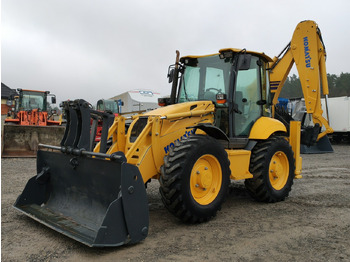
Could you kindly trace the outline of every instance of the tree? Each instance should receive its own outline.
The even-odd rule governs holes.
[[[335,87],[333,91],[332,93],[330,89],[330,93],[333,96],[350,96],[350,74],[348,73],[341,73],[339,77],[338,76],[335,82]],[[334,95],[333,94],[334,91]]]
[[[329,97],[350,96],[350,73],[342,73],[338,76],[334,74],[327,74],[327,78],[329,89]],[[299,98],[303,96],[301,85],[299,77],[294,74],[292,76],[288,76],[284,85],[284,87],[281,92],[280,97],[292,99],[290,98]]]
[[[287,98],[298,98],[303,97],[303,95],[300,81],[296,74],[291,75],[293,76],[288,76],[283,87],[281,92],[280,97]]]

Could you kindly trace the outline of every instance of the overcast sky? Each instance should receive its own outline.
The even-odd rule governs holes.
[[[232,47],[264,52],[271,57],[278,55],[290,40],[297,23],[303,20],[315,20],[321,29],[327,52],[327,72],[338,75],[342,72],[350,72],[350,14],[350,0],[325,1],[321,0],[267,0],[263,1],[253,0],[240,1],[230,0],[165,0],[143,1],[89,0],[2,0],[1,13],[1,81],[12,88],[48,90],[57,95],[58,101],[82,98],[94,104],[101,98],[109,98],[133,89],[151,89],[165,95],[170,94],[170,87],[166,77],[168,66],[175,62],[175,49],[180,50],[181,55],[195,55],[216,53],[221,48]]]

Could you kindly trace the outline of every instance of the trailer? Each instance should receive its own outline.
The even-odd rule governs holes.
[[[140,112],[150,111],[159,107],[158,104],[158,100],[161,96],[161,94],[160,93],[149,90],[133,90],[131,91],[125,92],[110,99],[116,100],[120,100],[122,101],[120,111],[121,114],[126,114]]]
[[[328,98],[328,111],[329,121],[334,131],[330,136],[334,142],[350,141],[350,97],[346,96],[336,97]],[[325,99],[322,99],[323,116],[327,118],[327,110],[325,104]]]

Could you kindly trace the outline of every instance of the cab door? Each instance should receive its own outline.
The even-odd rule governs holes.
[[[251,56],[249,69],[238,70],[236,81],[236,86],[234,94],[234,98],[235,108],[233,116],[233,133],[234,137],[248,137],[251,129],[255,121],[263,115],[263,106],[266,102],[266,100],[262,100],[262,79],[266,79],[261,74],[265,74],[265,70],[262,70],[263,63],[258,56]]]

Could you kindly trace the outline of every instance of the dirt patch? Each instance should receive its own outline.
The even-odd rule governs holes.
[[[164,208],[159,194],[157,180],[150,183],[147,190],[150,210],[150,227],[148,237],[140,243],[116,248],[89,248],[66,237],[17,212],[12,206],[18,196],[22,191],[28,179],[36,173],[35,159],[1,159],[1,208],[2,216],[1,261],[169,261],[350,261],[350,145],[334,145],[335,154],[303,155],[303,179],[295,180],[290,197],[283,202],[272,204],[257,203],[249,197],[241,181],[232,183],[229,196],[217,216],[211,222],[195,225],[187,225],[180,222]]]

